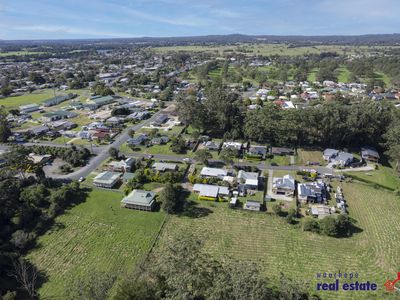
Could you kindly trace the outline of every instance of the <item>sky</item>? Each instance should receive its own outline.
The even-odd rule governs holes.
[[[191,36],[235,33],[257,35],[350,35],[400,32],[400,0],[230,0],[81,0],[0,0],[0,39],[16,40],[21,39],[64,39],[87,38],[144,37]]]

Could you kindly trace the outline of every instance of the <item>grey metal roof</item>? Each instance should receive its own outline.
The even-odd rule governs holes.
[[[139,190],[133,190],[130,194],[123,198],[121,202],[125,204],[139,205],[144,206],[151,206],[154,201],[154,199],[156,195],[157,194],[151,191]]]

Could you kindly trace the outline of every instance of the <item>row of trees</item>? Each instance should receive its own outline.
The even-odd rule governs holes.
[[[386,142],[386,147],[395,149],[396,137],[393,128],[390,136],[386,135],[389,129],[398,123],[392,123],[399,118],[392,103],[368,101],[346,103],[339,101],[324,103],[301,110],[294,109],[290,110],[284,110],[272,103],[265,103],[261,109],[254,111],[248,111],[236,94],[226,92],[220,84],[214,83],[206,87],[206,99],[202,102],[190,95],[179,95],[178,100],[178,113],[182,121],[202,132],[213,136],[234,139],[250,140],[261,143],[270,143],[274,145],[299,146],[318,145],[324,147],[346,147],[366,145],[380,146]]]

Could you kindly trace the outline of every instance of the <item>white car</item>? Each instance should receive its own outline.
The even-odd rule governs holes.
[[[80,177],[78,181],[78,182],[82,182],[86,179],[84,177]]]

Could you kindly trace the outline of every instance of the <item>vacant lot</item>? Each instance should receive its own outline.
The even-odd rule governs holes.
[[[265,275],[276,281],[281,271],[294,279],[311,282],[310,290],[315,291],[316,280],[314,275],[318,272],[358,272],[360,281],[375,281],[378,285],[380,290],[376,293],[363,292],[348,294],[339,293],[342,299],[355,299],[370,298],[381,299],[388,296],[381,289],[388,278],[395,277],[400,261],[398,249],[400,239],[397,233],[400,229],[400,222],[398,218],[400,211],[400,199],[392,194],[363,185],[353,183],[343,185],[345,196],[348,202],[350,214],[357,222],[360,232],[355,233],[351,238],[338,239],[305,232],[295,226],[287,224],[283,219],[271,214],[248,212],[228,209],[226,203],[213,203],[201,202],[200,206],[205,216],[194,218],[176,216],[170,219],[157,245],[158,252],[162,249],[163,240],[183,231],[190,232],[204,241],[206,251],[218,258],[222,258],[228,255],[234,258],[253,261],[258,263],[265,269]],[[337,299],[339,295],[335,292],[326,292],[320,297],[331,299]]]
[[[56,219],[57,223],[52,230],[38,240],[38,247],[27,256],[49,277],[40,290],[40,298],[63,298],[64,286],[69,279],[89,272],[102,271],[112,274],[121,275],[125,272],[133,269],[138,261],[147,253],[164,219],[164,214],[160,212],[149,213],[120,208],[120,202],[123,194],[94,189],[85,202],[75,207]]]

